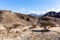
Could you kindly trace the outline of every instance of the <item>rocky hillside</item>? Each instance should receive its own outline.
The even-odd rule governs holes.
[[[0,10],[0,23],[7,24],[20,23],[20,24],[29,25],[35,25],[40,24],[41,21],[50,21],[58,23],[60,23],[60,12],[57,13],[57,12],[52,11],[48,12],[44,15],[40,17],[37,17],[30,15],[18,13],[7,10]]]
[[[56,24],[60,24],[60,13],[59,15],[60,12],[58,12],[58,13],[53,11],[49,12],[48,12],[44,15],[40,17],[41,16],[37,17],[25,14],[18,13],[7,10],[0,10],[0,40],[60,40],[60,27],[58,27],[60,26],[49,29],[51,31],[45,32],[40,31],[44,29],[42,27],[41,29],[40,23],[44,21],[47,22],[52,22]]]
[[[38,20],[38,19],[32,16],[19,13],[15,13],[11,11],[5,10],[0,10],[0,23],[3,24],[11,24],[18,23],[26,25],[30,25],[33,24],[33,20],[35,23],[36,25],[36,23]]]
[[[28,22],[32,25],[37,24],[38,20],[38,18],[30,15],[25,14],[15,13],[19,18]]]
[[[46,14],[39,18],[41,21],[49,21],[57,23],[60,25],[60,12],[50,11],[51,12],[47,12]]]

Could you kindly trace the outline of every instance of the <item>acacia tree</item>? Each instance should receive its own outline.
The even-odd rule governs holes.
[[[8,27],[5,25],[3,26],[6,28],[8,35],[9,33],[9,32],[13,27],[12,26]]]
[[[51,22],[41,22],[41,25],[39,25],[45,29],[43,30],[48,30],[49,28],[57,26],[53,23]]]
[[[16,28],[22,25],[20,24],[13,24],[13,26],[8,26],[4,25],[4,27],[6,28],[8,35],[9,33],[9,32],[12,28]]]

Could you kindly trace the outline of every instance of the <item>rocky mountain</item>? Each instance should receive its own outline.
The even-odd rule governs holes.
[[[40,15],[35,14],[31,13],[33,14],[28,14],[30,15],[38,18],[44,15],[45,14],[38,14]]]
[[[57,26],[53,28],[48,29],[51,31],[47,32],[41,32],[42,29],[44,29],[40,27],[40,23],[44,21],[46,22],[50,21],[48,22],[52,22],[56,24],[56,25],[59,24],[60,26],[60,12],[57,13],[57,12],[52,11],[48,12],[42,16],[37,17],[35,16],[24,14],[19,13],[10,11],[8,10],[0,10],[0,40],[60,40],[60,27],[58,26],[57,28]]]
[[[58,13],[54,11],[49,11],[51,12],[47,12],[44,16],[48,16],[53,17],[60,18],[60,12],[58,12]]]
[[[28,15],[29,14],[23,14],[14,12],[7,10],[0,10],[0,23],[3,24],[1,23],[5,24],[9,24],[18,23],[26,25],[36,25],[40,23],[38,22],[45,21],[50,21],[59,23],[60,21],[60,12],[57,13],[57,12],[52,11],[48,12],[45,14],[41,16],[39,15],[32,14]]]
[[[11,24],[16,23],[25,24],[27,23],[30,24],[26,21],[21,19],[13,12],[6,10],[1,10],[0,13],[0,23],[3,24]]]
[[[38,18],[37,17],[25,14],[15,13],[19,18],[28,22],[32,25],[33,24],[37,24],[38,20]]]
[[[54,22],[60,24],[60,12],[50,11],[51,12],[47,12],[46,14],[39,18],[41,21],[49,21]]]
[[[57,15],[58,14],[54,11],[49,11],[51,12],[47,12],[44,16],[56,17]]]
[[[7,10],[0,10],[0,23],[3,24],[9,24],[18,23],[26,25],[34,25],[41,24],[38,22],[45,21],[50,21],[58,23],[60,23],[60,12],[57,13],[57,12],[52,11],[48,12],[45,14],[41,16],[39,15],[32,14],[28,15],[29,14],[23,14],[14,12]],[[37,18],[37,16],[38,16],[38,17]]]
[[[28,15],[35,16],[39,16],[39,15],[31,13],[31,14]]]

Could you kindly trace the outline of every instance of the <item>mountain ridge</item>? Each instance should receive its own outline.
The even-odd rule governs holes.
[[[60,19],[58,16],[58,18],[54,16],[56,15],[52,12],[53,13],[49,12],[51,13],[47,12],[48,13],[44,15],[38,18],[38,17],[33,16],[25,14],[18,13],[10,11],[0,11],[0,39],[3,40],[58,40],[56,39],[60,40],[60,26],[59,28],[60,23]],[[41,24],[41,22],[52,22],[57,25],[58,23],[59,25],[48,30],[50,31],[47,32],[41,32],[43,31],[40,31],[44,29],[40,26]],[[53,15],[52,16],[52,14],[53,14]]]
[[[36,17],[36,15],[34,16],[27,14],[25,14],[14,12],[6,10],[1,10],[0,13],[0,23],[6,24],[7,23],[17,23],[15,22],[21,23],[27,25],[35,25],[40,24],[41,21],[51,21],[57,23],[59,23],[60,21],[60,12],[56,13],[58,12],[52,11],[48,12],[45,14],[41,16],[37,15],[39,17]]]

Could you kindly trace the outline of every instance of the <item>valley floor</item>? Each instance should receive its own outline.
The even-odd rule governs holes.
[[[15,32],[11,33],[11,32],[5,35],[6,34],[2,33],[4,34],[0,33],[0,40],[60,40],[60,27],[53,27],[49,29],[52,31],[46,32],[41,32],[39,31],[43,28],[36,27],[38,28],[34,28],[30,30],[28,30],[28,27],[23,27],[25,28],[21,28],[18,32],[14,33]],[[23,29],[27,29],[27,31],[22,31]],[[34,30],[36,31],[31,31]],[[29,27],[30,27],[30,26],[29,25]],[[17,29],[16,28],[16,30],[17,30]]]

